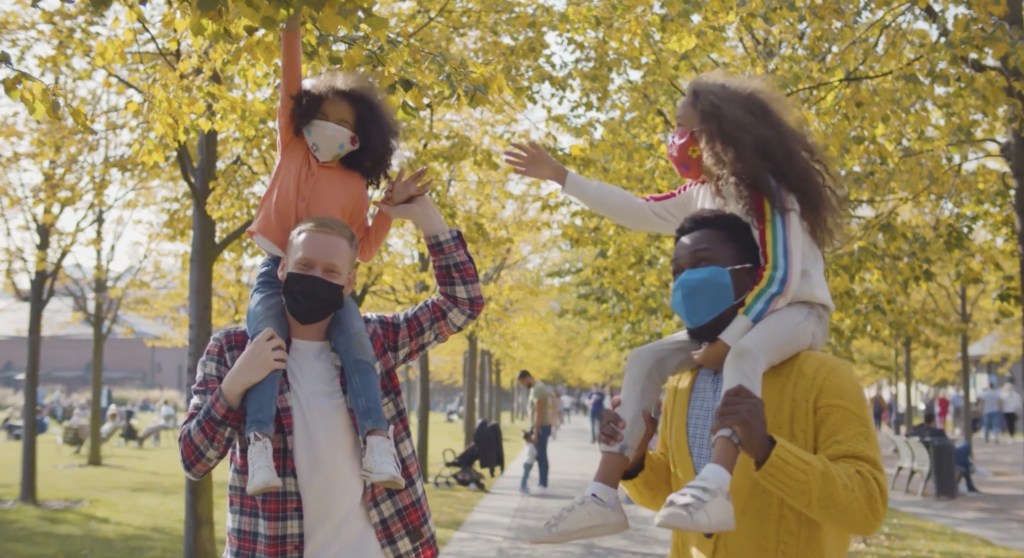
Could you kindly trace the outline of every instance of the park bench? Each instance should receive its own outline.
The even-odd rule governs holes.
[[[896,449],[897,457],[897,467],[890,488],[894,489],[898,477],[903,470],[907,470],[907,479],[904,492],[909,492],[912,480],[917,473],[925,475],[918,492],[918,496],[922,495],[931,476],[932,471],[930,453],[926,447],[919,438],[894,435],[892,439]]]
[[[909,492],[910,486],[913,478],[915,474],[920,473],[923,477],[917,495],[922,496],[931,478],[933,470],[932,465],[931,453],[927,447],[920,438],[914,437],[905,438],[912,453],[912,464],[910,468],[905,492]]]

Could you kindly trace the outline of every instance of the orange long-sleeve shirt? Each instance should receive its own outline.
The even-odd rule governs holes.
[[[303,138],[294,136],[294,123],[292,119],[293,97],[301,92],[302,69],[301,31],[284,31],[282,35],[282,74],[278,114],[278,159],[267,190],[261,200],[253,223],[247,232],[259,246],[272,255],[283,256],[289,234],[293,227],[306,218],[324,216],[338,218],[346,222],[355,232],[359,241],[358,260],[368,262],[379,250],[391,228],[392,218],[381,212],[376,212],[372,224],[367,221],[370,202],[365,180],[359,173],[343,167],[338,162],[322,163],[315,158]]]

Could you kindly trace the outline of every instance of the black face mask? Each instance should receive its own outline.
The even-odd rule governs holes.
[[[318,323],[328,318],[343,307],[345,296],[343,286],[313,275],[291,272],[287,272],[282,291],[286,311],[300,324],[307,325]]]

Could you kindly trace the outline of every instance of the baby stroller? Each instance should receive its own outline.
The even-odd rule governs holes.
[[[440,488],[442,483],[448,488],[452,487],[454,483],[474,490],[478,489],[487,491],[483,481],[484,477],[481,473],[475,470],[474,465],[478,458],[478,452],[475,444],[471,444],[466,450],[456,456],[455,451],[450,448],[443,450],[444,465],[434,478],[433,483],[436,488]]]
[[[457,484],[474,490],[478,489],[486,491],[483,474],[475,470],[474,465],[483,457],[483,452],[487,446],[487,430],[489,425],[486,421],[480,420],[474,432],[473,441],[461,454],[456,455],[455,451],[447,447],[442,453],[444,465],[435,477],[433,483],[439,489],[442,482],[450,489],[453,480]]]

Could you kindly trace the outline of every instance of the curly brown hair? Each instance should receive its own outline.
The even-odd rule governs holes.
[[[700,144],[705,172],[716,190],[746,193],[739,198],[749,207],[750,193],[760,194],[779,207],[784,206],[776,183],[793,195],[811,235],[821,248],[825,248],[837,239],[840,214],[844,205],[838,182],[823,153],[813,140],[801,113],[763,78],[738,77],[715,71],[698,77],[689,84],[685,101],[696,113],[699,126],[696,136]]]
[[[351,105],[356,116],[356,134],[359,138],[359,148],[341,158],[339,162],[344,167],[360,173],[366,180],[368,188],[376,188],[390,178],[391,160],[397,148],[399,129],[394,110],[387,103],[382,92],[372,81],[362,74],[350,72],[333,72],[303,81],[303,90],[293,97],[292,119],[294,123],[293,133],[298,137],[303,136],[303,128],[315,119],[325,99],[331,97],[341,98]]]

